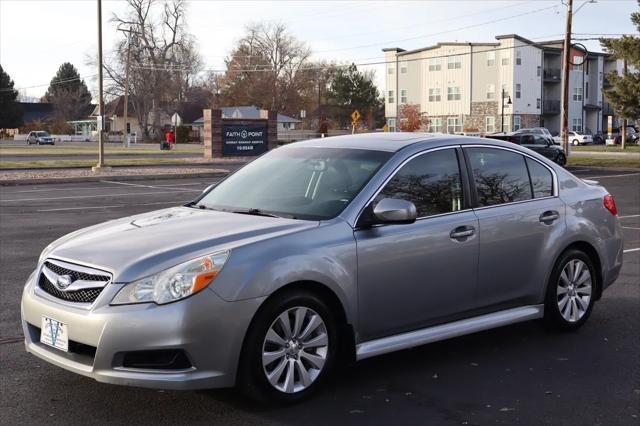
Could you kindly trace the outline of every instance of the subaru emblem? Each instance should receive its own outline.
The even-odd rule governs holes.
[[[72,282],[72,277],[69,275],[62,275],[57,278],[55,285],[59,290],[63,290],[70,286]]]

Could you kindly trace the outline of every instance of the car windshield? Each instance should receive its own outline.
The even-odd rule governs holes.
[[[248,214],[270,215],[309,220],[325,220],[337,216],[352,200],[375,173],[390,157],[393,153],[370,150],[304,147],[288,147],[274,150],[257,159],[229,177],[197,202],[197,207]]]
[[[39,137],[48,137],[49,135],[48,133],[43,131],[38,131],[40,132],[36,132],[36,136]]]

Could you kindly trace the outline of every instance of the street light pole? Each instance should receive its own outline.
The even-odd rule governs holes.
[[[568,156],[569,154],[569,143],[568,139],[569,119],[569,107],[568,103],[569,95],[569,74],[570,58],[571,42],[573,5],[573,0],[568,0],[566,20],[566,28],[563,53],[563,67],[562,90],[562,119],[561,128],[563,149]]]
[[[102,13],[101,0],[97,0],[97,15],[98,37],[98,113],[99,117],[98,140],[98,164],[91,169],[94,171],[99,171],[105,169],[104,156],[104,149],[103,130],[105,122],[104,111],[103,87],[102,38]]]
[[[502,87],[501,94],[501,132],[505,133],[504,130],[504,113],[505,101],[504,103],[505,95],[505,91]],[[507,104],[507,105],[511,105],[512,103],[509,95],[509,97]]]

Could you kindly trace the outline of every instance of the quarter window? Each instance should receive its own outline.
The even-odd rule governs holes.
[[[468,148],[468,155],[473,173],[479,206],[488,206],[506,203],[528,200],[532,198],[532,191],[525,160],[522,155],[509,151],[490,148]]]
[[[459,167],[455,149],[447,149],[424,154],[410,161],[392,178],[374,200],[377,202],[384,198],[392,198],[410,201],[416,206],[418,217],[422,217],[439,214],[452,212],[461,210],[463,205],[463,194]]]
[[[545,167],[536,161],[526,157],[526,163],[528,167],[534,198],[548,197],[553,195],[553,178],[551,172]]]

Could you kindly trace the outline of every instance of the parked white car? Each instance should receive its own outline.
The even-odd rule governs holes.
[[[581,134],[577,132],[572,131],[570,132],[569,133],[569,140],[571,144],[575,146],[582,145],[591,144],[593,143],[593,139],[592,135],[586,134]]]

